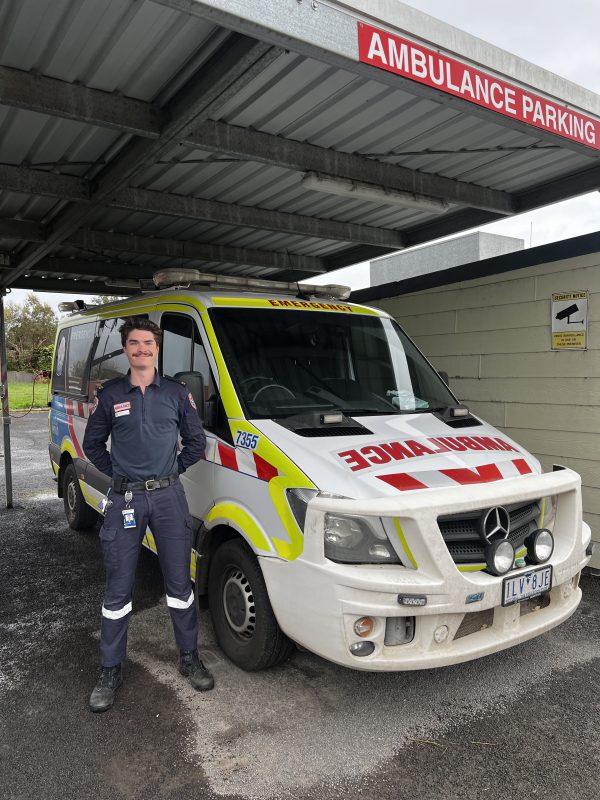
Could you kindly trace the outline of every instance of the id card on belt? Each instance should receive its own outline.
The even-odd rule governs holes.
[[[135,508],[125,508],[122,510],[123,520],[123,525],[125,529],[132,528],[136,528],[135,512]]]

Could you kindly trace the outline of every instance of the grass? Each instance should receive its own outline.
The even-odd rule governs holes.
[[[48,392],[48,383],[36,380],[34,386],[32,381],[25,383],[9,383],[9,393],[8,391],[10,410],[26,410],[30,408],[33,399],[33,408],[47,408]],[[34,388],[34,395],[31,394]]]

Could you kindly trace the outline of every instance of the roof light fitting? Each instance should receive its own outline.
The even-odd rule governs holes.
[[[120,278],[107,278],[105,281],[107,287],[123,288],[140,289],[140,279]]]
[[[415,193],[388,188],[384,186],[330,176],[315,172],[307,172],[301,182],[304,188],[330,194],[358,199],[362,199],[386,205],[399,206],[405,208],[412,208],[433,213],[443,213],[447,211],[450,204],[443,199]]]
[[[61,313],[65,313],[72,312],[74,313],[85,310],[87,306],[84,300],[79,299],[74,301],[68,302],[63,302],[59,303],[58,308]]]
[[[188,286],[192,284],[199,284],[221,289],[239,289],[261,291],[266,293],[281,292],[317,296],[325,296],[341,300],[347,300],[351,292],[351,287],[334,284],[320,285],[301,282],[289,282],[206,273],[193,269],[168,268],[154,273],[153,280],[157,288],[167,288],[177,286]]]

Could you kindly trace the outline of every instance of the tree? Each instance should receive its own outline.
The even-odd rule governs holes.
[[[25,301],[22,305],[15,303],[7,303],[5,310],[7,358],[9,369],[26,370],[36,370],[45,368],[48,357],[48,352],[45,348],[52,347],[56,330],[57,320],[53,310],[49,304],[43,303],[33,293],[29,293]]]

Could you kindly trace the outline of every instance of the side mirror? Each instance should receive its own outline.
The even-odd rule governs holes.
[[[449,387],[449,377],[447,372],[445,371],[438,371],[438,374],[445,384]]]
[[[178,372],[172,377],[185,384],[188,390],[192,396],[196,405],[199,416],[203,420],[205,413],[204,388],[203,375],[199,372]]]

